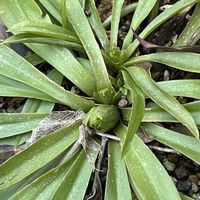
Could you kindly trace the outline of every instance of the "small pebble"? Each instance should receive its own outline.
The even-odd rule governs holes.
[[[196,200],[200,200],[200,191],[199,193],[193,194],[193,196],[192,197]]]
[[[197,184],[193,182],[191,188],[194,193],[196,193],[198,190],[198,185]]]
[[[177,189],[180,191],[186,191],[190,189],[191,185],[191,181],[189,180],[185,180],[187,181],[178,181],[176,187],[177,185]]]
[[[167,157],[167,158],[169,161],[174,163],[178,161],[180,156],[181,155],[175,154],[169,154]]]
[[[169,161],[165,158],[164,157],[163,164],[168,171],[174,171],[176,167],[177,166],[173,163]]]
[[[182,165],[180,167],[176,168],[175,172],[177,179],[184,179],[184,178],[188,177],[189,174],[189,170]]]
[[[195,175],[191,175],[189,176],[189,180],[191,180],[191,181],[196,183],[198,181],[198,177]]]

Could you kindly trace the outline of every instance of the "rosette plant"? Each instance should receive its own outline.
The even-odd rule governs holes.
[[[200,73],[200,54],[192,52],[183,52],[176,47],[187,45],[189,40],[198,40],[193,37],[199,28],[200,18],[200,7],[199,0],[179,0],[169,8],[154,17],[140,33],[140,38],[144,39],[157,28],[178,13],[189,7],[196,7],[186,27],[171,50],[143,55],[136,52],[140,43],[134,36],[134,32],[156,7],[157,0],[140,0],[136,3],[124,6],[124,0],[113,0],[112,16],[102,23],[98,14],[94,0],[0,0],[0,16],[13,36],[7,39],[0,46],[0,92],[1,96],[28,98],[24,105],[21,113],[0,113],[0,142],[2,146],[12,149],[16,154],[4,162],[0,167],[0,193],[1,199],[23,200],[48,199],[90,199],[94,196],[99,195],[98,199],[132,199],[133,190],[139,199],[148,200],[176,200],[188,198],[179,194],[171,178],[163,166],[140,137],[142,133],[172,148],[200,164],[200,147],[198,126],[200,125],[200,80],[195,79],[164,81],[156,82],[150,77],[150,72],[143,67],[143,62],[157,62],[176,69],[196,73]],[[121,16],[133,12],[133,16],[130,28],[120,49],[118,46],[119,25]],[[102,163],[102,154],[107,150],[108,162],[105,190],[100,190],[98,172]],[[6,46],[12,43],[23,43],[29,47],[33,53],[25,59]],[[180,123],[188,129],[188,134],[176,132],[161,126],[161,122]],[[63,76],[80,90],[80,95],[61,87]],[[70,111],[53,112],[55,103],[68,106]],[[182,105],[174,96],[188,97],[196,100]],[[37,68],[38,63],[42,63],[49,69],[47,75],[41,67]],[[110,39],[108,39],[105,27],[110,24]],[[57,124],[53,126],[52,116],[56,116]],[[101,143],[106,137],[108,141],[108,145]],[[80,145],[73,151],[74,143]],[[147,100],[155,104],[147,104]],[[104,147],[99,151],[98,146]]]

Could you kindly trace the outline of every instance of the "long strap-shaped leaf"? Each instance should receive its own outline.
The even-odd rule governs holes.
[[[23,113],[1,113],[0,116],[0,138],[4,138],[18,134],[24,133],[31,130],[44,118],[49,114],[47,113],[35,114],[31,113],[27,114]]]
[[[183,80],[171,80],[167,81],[157,82],[157,85],[168,93],[172,95],[173,96],[177,96],[190,97],[200,99],[200,80],[198,79],[185,79]]]
[[[107,53],[109,50],[109,41],[104,27],[101,21],[100,17],[96,8],[94,0],[86,0],[86,9],[90,9],[88,10],[92,13],[90,14],[92,15],[88,16],[88,20],[90,24],[95,32],[102,46]]]
[[[48,62],[65,76],[83,91],[87,94],[91,96],[96,89],[96,84],[93,77],[89,76],[83,69],[83,68],[77,61],[72,54],[67,48],[59,47],[54,45],[34,44],[26,44],[30,48],[41,57]],[[4,0],[0,0],[0,15],[2,19],[8,28],[10,28],[16,24],[24,21],[31,20],[37,20],[42,18],[42,12],[35,2],[34,0],[29,0],[28,5],[26,1],[8,0],[5,2]]]
[[[132,199],[131,194],[128,177],[124,161],[122,159],[121,161],[121,156],[120,147],[118,143],[113,141],[110,141],[108,144],[108,172],[107,176],[106,183],[105,200],[111,200],[113,199],[118,200],[116,199],[123,200],[130,200]]]
[[[155,139],[162,143],[167,145],[173,148],[179,152],[180,152],[194,161],[199,164],[200,164],[200,141],[192,137],[181,134],[167,129],[154,124],[149,123],[145,123],[141,126],[144,128],[145,133],[146,133],[151,136],[155,137]]]
[[[176,99],[160,88],[159,87],[148,75],[145,71],[144,69],[136,67],[130,67],[126,69],[132,77],[134,81],[143,92],[145,93],[157,104],[171,114],[179,121],[190,130],[193,135],[198,138],[199,136],[199,132],[194,121],[194,120],[191,115]]]
[[[51,14],[58,22],[62,23],[61,12],[60,14],[61,2],[63,1],[59,0],[37,0],[46,8],[47,12],[48,10],[50,14],[51,12]]]
[[[89,181],[93,170],[93,166],[89,161],[87,158],[84,150],[83,149],[75,163],[71,167],[70,169],[64,177],[62,182],[57,190],[53,196],[52,200],[62,199],[73,200],[75,199],[80,200],[84,199],[84,198]],[[94,160],[96,160],[97,153],[94,152]]]
[[[157,199],[167,200],[171,199],[176,200],[180,200],[179,194],[175,187],[175,186],[170,177],[162,165],[155,156],[149,149],[135,133],[131,146],[129,150],[124,158],[128,172],[130,176],[133,188],[137,195],[139,199],[146,200],[159,200]],[[126,130],[126,126],[121,125],[116,128],[115,132],[120,137],[123,141],[125,136]]]
[[[39,99],[49,101],[56,102],[57,100],[38,90],[34,88],[20,82],[4,76],[0,75],[0,96],[4,96],[19,97],[26,97]]]
[[[125,0],[114,0],[113,2],[112,15],[111,30],[110,47],[111,49],[117,46],[118,33],[119,29],[119,25],[121,13],[122,8],[124,1]]]
[[[199,33],[200,15],[200,4],[199,2],[196,6],[194,11],[187,24],[187,25],[181,33],[173,46],[175,47],[189,45],[195,44],[199,39]]]
[[[106,67],[99,47],[96,41],[90,26],[81,6],[78,0],[66,0],[66,12],[67,10],[69,20],[73,26],[83,45],[92,65],[94,73],[96,80],[97,87],[97,91],[101,91],[107,89],[107,94],[100,94],[101,98],[105,103],[109,103],[113,97],[113,95],[115,92],[113,88],[109,79]]]
[[[70,92],[65,90],[61,87],[55,83],[43,74],[29,63],[14,52],[8,48],[3,45],[0,45],[0,64],[1,62],[0,69],[0,74],[16,80],[26,84],[39,90],[58,100],[58,101],[63,103],[75,109],[79,109],[81,108],[85,110],[87,110],[91,108],[93,104],[92,103],[92,102],[85,99]]]
[[[58,131],[48,135],[42,138],[31,146],[10,159],[6,161],[3,165],[0,166],[0,188],[5,188],[16,183],[34,172],[43,166],[56,157],[74,142],[78,136],[78,128],[82,122],[79,121],[75,123]]]
[[[174,5],[167,9],[159,15],[144,29],[140,35],[140,37],[144,39],[145,38],[158,27],[173,16],[177,13],[184,9],[185,8],[200,1],[200,0],[189,0],[191,1],[185,0],[179,0],[179,1],[174,4]],[[127,57],[130,57],[136,49],[138,47],[139,43],[136,39],[133,43],[131,43],[127,49]]]
[[[40,20],[28,20],[19,23],[13,26],[8,30],[17,34],[34,34],[40,36],[45,36],[50,38],[54,38],[61,39],[72,42],[79,43],[80,45],[80,40],[70,31],[64,28],[46,21]]]
[[[176,118],[175,118],[169,113],[163,109],[159,107],[155,106],[155,107],[146,108],[145,111],[142,121],[143,122],[178,122]],[[196,124],[196,125],[200,126],[200,102],[198,101],[197,101],[190,103],[182,105],[188,110],[188,111],[192,116]],[[128,121],[131,113],[131,109],[129,108],[124,108],[126,109],[122,109],[122,115],[124,120]]]
[[[83,49],[82,45],[72,42],[65,41],[61,39],[45,37],[37,36],[39,35],[25,34],[18,34],[10,37],[3,41],[4,44],[22,43],[34,43],[45,44],[56,45],[60,46],[65,47],[71,50],[75,50],[81,52],[81,53],[85,53],[84,49]]]
[[[122,157],[127,153],[129,149],[133,138],[139,127],[143,117],[144,113],[145,104],[145,100],[144,96],[142,92],[134,82],[132,78],[128,73],[127,71],[123,70],[122,69],[122,73],[124,81],[124,87],[130,91],[131,95],[132,106],[131,110],[127,131],[123,145],[122,150]]]
[[[186,71],[195,72],[200,73],[200,54],[195,53],[181,52],[159,52],[161,53],[156,53],[145,55],[139,56],[132,59],[126,63],[126,66],[134,65],[134,64],[143,62],[148,61],[156,62],[164,64],[174,68]]]
[[[16,200],[20,198],[20,199],[25,200],[28,198],[30,200],[41,199],[46,200],[53,199],[74,199],[75,196],[77,200],[78,199],[83,199],[88,182],[92,171],[92,165],[89,163],[83,150],[82,152],[79,152],[63,164],[58,166],[59,167],[54,168],[42,176],[32,183],[28,185],[19,192],[14,196],[13,195],[12,200]],[[67,195],[65,195],[67,191],[70,192],[66,198],[63,197]],[[75,181],[78,179],[80,181]],[[77,194],[78,191],[78,196]],[[30,195],[31,192],[31,197]]]
[[[132,41],[133,37],[133,33],[132,29],[135,30],[136,30],[141,23],[148,15],[153,8],[157,0],[147,0],[149,1],[143,0],[139,0],[135,11],[133,16],[130,28],[124,40],[123,47],[123,48],[127,48],[130,44]]]

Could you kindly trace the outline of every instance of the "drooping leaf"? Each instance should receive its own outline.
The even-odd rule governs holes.
[[[164,144],[171,147],[179,152],[180,152],[194,161],[199,164],[200,164],[200,156],[199,158],[200,150],[200,142],[199,140],[192,137],[175,132],[159,126],[154,124],[148,123],[143,123],[142,126],[146,134],[147,134],[154,137],[155,139]]]
[[[144,69],[136,67],[131,67],[127,68],[127,70],[132,77],[134,81],[143,92],[148,96],[157,104],[172,115],[185,126],[189,129],[194,136],[198,138],[199,137],[199,133],[195,123],[194,120],[189,112],[173,97],[159,87],[148,75],[145,71]]]
[[[134,65],[134,64],[143,62],[148,61],[156,62],[164,64],[174,68],[182,70],[187,71],[193,72],[200,73],[200,54],[195,53],[179,52],[159,52],[161,53],[156,53],[145,55],[139,56],[132,59],[126,63],[126,66]]]
[[[124,87],[130,91],[131,95],[132,106],[130,116],[128,122],[129,120],[127,131],[123,145],[122,150],[122,157],[127,153],[129,149],[131,144],[132,144],[132,140],[138,129],[142,120],[144,113],[145,104],[145,100],[144,96],[142,92],[134,82],[132,78],[127,72],[128,71],[122,71],[122,73],[124,81]]]
[[[80,121],[75,123],[58,131],[48,135],[42,138],[31,146],[10,159],[6,161],[3,165],[0,166],[0,188],[5,188],[16,183],[34,172],[46,164],[61,153],[75,141],[78,135],[78,128],[80,125]]]
[[[134,137],[132,144],[129,150],[124,158],[125,162],[131,181],[133,184],[133,188],[137,195],[139,199],[146,200],[159,200],[157,199],[167,200],[171,199],[176,200],[180,200],[180,197],[178,193],[172,180],[162,165],[155,156],[136,134]],[[122,140],[124,138],[126,131],[126,127],[122,125],[115,130]]]
[[[121,159],[121,155],[119,143],[118,145],[117,142],[110,141],[108,145],[108,159],[109,157],[108,165],[108,169],[106,183],[105,200],[115,199],[126,200],[130,200],[132,199],[131,194],[128,177],[127,174],[124,161],[122,160]]]
[[[132,20],[130,28],[124,40],[123,47],[123,48],[127,48],[130,44],[131,43],[133,38],[133,34],[132,29],[135,30],[136,30],[143,20],[147,17],[157,1],[158,0],[147,0],[149,1],[143,0],[139,0],[138,3],[138,4],[132,18]]]

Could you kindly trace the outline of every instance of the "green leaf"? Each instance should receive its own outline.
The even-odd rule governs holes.
[[[122,151],[122,157],[127,153],[129,149],[134,136],[138,129],[142,120],[144,113],[145,104],[145,100],[144,96],[142,92],[134,82],[132,78],[127,72],[122,70],[122,74],[124,79],[124,87],[128,89],[129,90],[131,94],[132,106],[130,116],[128,121],[129,121],[127,130],[126,134],[126,138],[123,144]]]
[[[180,152],[197,163],[200,164],[200,142],[199,140],[192,137],[175,132],[159,126],[154,124],[148,123],[143,123],[142,126],[146,134],[147,134],[154,137],[155,139],[164,144],[171,147],[179,152]]]
[[[93,82],[94,78],[90,76],[83,70],[81,65],[77,61],[68,49],[61,47],[53,45],[41,44],[27,44],[27,46],[33,50],[37,54],[42,58],[48,62],[59,71],[64,75],[77,86],[87,94],[90,94],[94,92],[97,84]],[[31,20],[37,20],[42,18],[42,12],[34,1],[35,0],[29,0],[28,8],[26,1],[16,1],[14,5],[13,0],[8,0],[6,1],[0,0],[0,15],[2,19],[8,28],[10,28],[16,24],[24,21]],[[84,75],[85,79],[81,79]]]
[[[61,23],[62,21],[60,11],[60,4],[61,0],[47,0],[49,1],[43,0],[39,0],[39,1],[51,14],[57,21]]]
[[[33,34],[38,36],[42,36],[51,38],[62,39],[71,42],[79,43],[80,45],[80,40],[70,31],[64,28],[46,21],[40,20],[27,20],[29,21],[24,21],[17,24],[8,29],[10,30],[9,31],[13,32],[16,34]]]
[[[130,44],[132,41],[133,37],[133,33],[132,29],[135,30],[138,28],[138,27],[142,22],[149,14],[150,12],[153,8],[157,1],[158,0],[147,0],[149,1],[143,0],[139,0],[136,9],[132,18],[131,25],[129,30],[124,40],[123,44],[123,48],[127,48]]]
[[[87,19],[80,4],[77,0],[72,1],[68,0],[66,0],[66,4],[65,4],[68,15],[69,20],[73,26],[82,43],[85,50],[90,60],[91,64],[92,65],[95,77],[97,86],[97,90],[98,92],[104,90],[104,94],[99,94],[104,103],[107,103],[112,101],[113,96],[115,92],[110,82],[106,68],[100,49],[96,41],[94,36]],[[107,90],[105,96],[105,89]]]
[[[50,134],[42,138],[31,146],[10,159],[6,161],[3,165],[0,166],[0,188],[5,188],[16,183],[34,172],[46,164],[57,156],[73,143],[76,139],[78,135],[78,128],[82,122],[78,121],[77,122],[60,130]]]
[[[17,34],[19,35],[14,35],[10,37],[3,41],[4,44],[8,44],[23,43],[36,43],[43,44],[56,45],[68,48],[69,49],[78,51],[82,53],[86,53],[85,52],[82,46],[83,45],[81,45],[77,43],[65,41],[61,39],[51,38],[45,37],[41,37],[36,35],[28,34]]]
[[[187,79],[185,80],[173,80],[167,81],[157,82],[157,84],[160,88],[164,90],[168,93],[173,96],[179,96],[195,98],[200,99],[200,92],[199,94],[200,88],[200,80],[194,79]]]
[[[44,113],[38,114],[30,113],[24,114],[26,113],[0,113],[0,138],[3,138],[13,136],[19,134],[24,133],[31,130],[44,118],[48,115],[48,113]]]
[[[131,194],[130,185],[129,187],[129,182],[124,161],[122,160],[121,159],[121,155],[119,143],[118,145],[117,142],[110,141],[108,144],[108,169],[106,183],[105,200],[118,199],[123,200],[130,200],[132,199]]]
[[[47,172],[58,164],[63,156],[64,156],[63,153],[62,154],[58,156],[54,159],[38,170],[32,174],[22,180],[18,182],[13,185],[9,186],[9,187],[2,190],[0,190],[1,200],[7,200],[14,195],[19,191],[19,194],[22,188],[31,183],[38,178]],[[30,198],[30,195],[29,196]]]
[[[138,3],[132,3],[130,4],[129,4],[125,6],[122,8],[121,17],[123,17],[133,12],[136,8]],[[112,19],[112,15],[110,15],[103,23],[103,25],[106,29],[111,23]]]
[[[176,200],[180,200],[179,195],[172,180],[162,165],[155,156],[136,134],[135,135],[130,148],[124,159],[125,159],[126,166],[132,182],[133,184],[133,188],[137,195],[139,199],[146,200],[159,200],[157,199],[167,200],[171,199]],[[126,127],[122,125],[117,128],[115,132],[123,139],[126,132]]]
[[[183,52],[159,52],[161,53],[156,53],[145,55],[139,56],[132,59],[126,63],[126,66],[135,65],[133,64],[149,61],[156,62],[164,64],[174,68],[186,71],[200,73],[200,54],[195,53]]]
[[[159,15],[152,21],[148,25],[142,32],[140,35],[140,37],[144,39],[158,27],[169,19],[182,10],[187,7],[200,1],[200,0],[189,0],[191,1],[185,0],[180,0],[174,4],[169,8],[167,9]],[[136,49],[140,43],[136,40],[132,43],[131,43],[127,49],[127,57],[130,57]]]
[[[16,53],[3,45],[0,45],[0,64],[1,62],[0,69],[0,74],[21,82],[31,86],[51,96],[64,104],[65,104],[75,109],[79,109],[81,108],[86,111],[91,108],[93,103],[92,102],[85,99],[70,92],[65,90],[57,84],[55,83],[30,64]]]
[[[112,16],[111,28],[110,43],[110,49],[117,47],[117,41],[118,37],[119,25],[121,13],[122,8],[124,1],[125,0],[115,0],[113,1]]]
[[[196,6],[194,11],[192,15],[189,20],[189,21],[184,29],[181,33],[173,46],[174,47],[184,46],[189,45],[195,44],[198,40],[199,39],[198,34],[199,36],[200,20],[199,14],[200,12],[200,4],[199,2]]]
[[[85,151],[84,153],[83,149],[79,157],[74,164],[67,173],[64,177],[62,182],[59,187],[55,193],[53,197],[53,199],[57,200],[58,199],[63,199],[72,200],[77,199],[75,200],[80,200],[84,199],[84,198],[86,191],[90,178],[91,174],[93,170],[93,166],[89,161],[86,156]],[[95,152],[95,157],[96,157],[97,154]],[[95,160],[97,158],[93,159]]]
[[[181,200],[193,200],[193,199],[187,196],[180,193]]]
[[[48,200],[52,198],[58,187],[59,187],[63,180],[65,175],[70,169],[74,164],[76,160],[80,157],[80,151],[78,155],[77,152],[74,156],[69,159],[64,163],[52,169],[46,173],[41,176],[33,182],[30,183],[20,190],[16,195],[12,196],[11,200],[20,200],[18,199],[24,200],[28,200],[26,199],[32,200],[39,199]]]
[[[142,91],[148,96],[157,104],[172,115],[185,126],[189,129],[194,136],[198,138],[199,137],[199,133],[195,123],[194,120],[189,112],[173,97],[159,87],[148,75],[145,71],[144,69],[136,67],[131,67],[127,68],[127,70],[132,77],[135,82]]]
[[[175,118],[169,113],[161,108],[156,106],[157,107],[150,107],[145,109],[144,118],[143,116],[142,122],[178,122],[176,118]],[[195,101],[197,102],[194,102],[182,105],[188,110],[188,111],[192,116],[193,117],[196,124],[196,125],[200,126],[200,103],[199,101]],[[122,109],[122,113],[123,119],[128,121],[130,116],[131,110],[130,108],[124,108],[126,109]]]
[[[50,113],[53,109],[55,104],[54,102],[50,102],[33,99],[28,99],[24,105],[23,108],[22,113]],[[47,75],[49,78],[55,82],[60,85],[61,84],[63,79],[63,75],[55,69],[53,69],[49,71]],[[18,135],[16,138],[17,142],[17,146],[18,145],[25,143],[30,136],[31,136],[31,132],[26,132],[28,133]]]
[[[0,75],[0,96],[13,97],[26,97],[39,99],[54,102],[60,102],[50,96],[36,89],[25,84],[7,77]]]
[[[98,12],[95,4],[94,0],[87,0],[86,3],[86,9],[88,9],[91,13],[91,15],[87,17],[87,18],[89,22],[96,34],[102,46],[105,50],[107,53],[109,50],[109,41],[106,33],[105,28],[104,28],[102,23]]]

